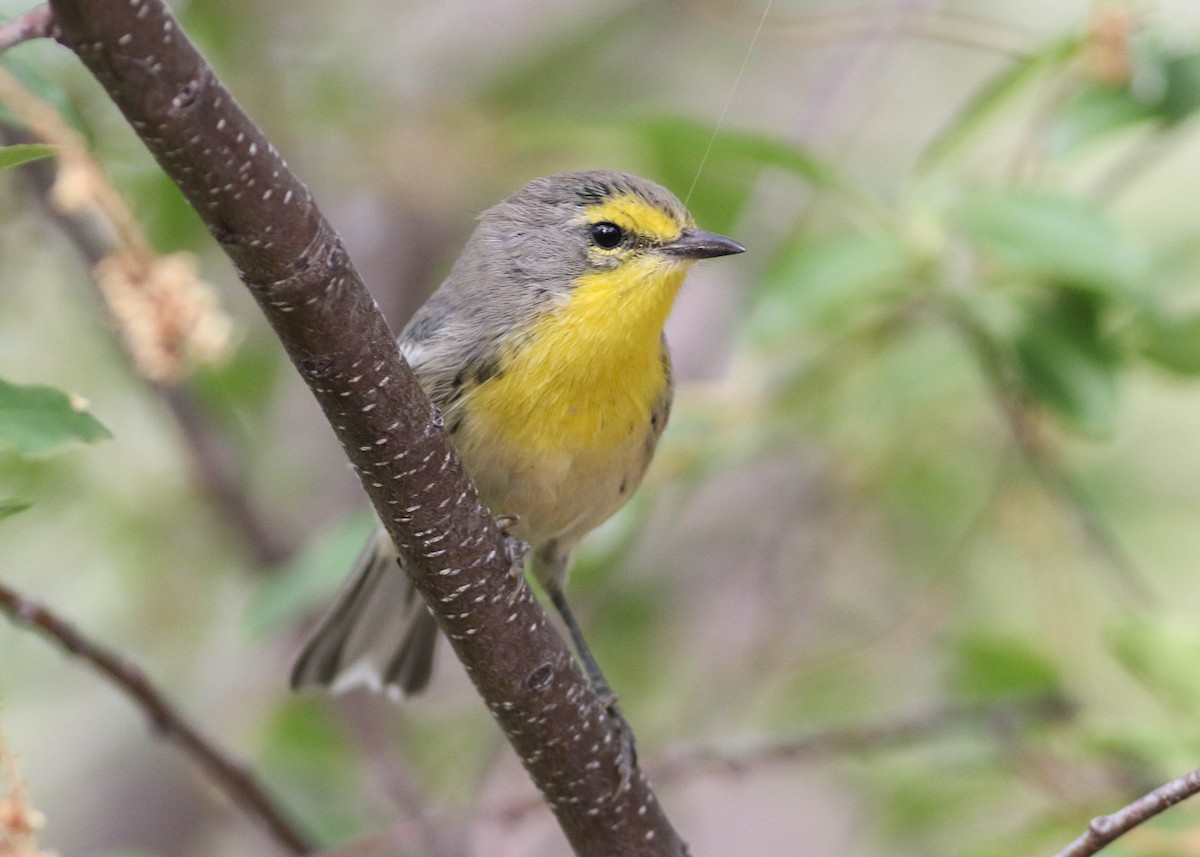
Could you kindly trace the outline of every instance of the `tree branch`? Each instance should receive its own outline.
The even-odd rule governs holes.
[[[186,719],[150,681],[140,669],[122,656],[90,640],[69,623],[44,606],[29,599],[0,582],[0,608],[15,624],[31,627],[61,646],[68,654],[80,658],[106,677],[130,698],[144,713],[154,728],[165,740],[176,745],[206,773],[210,781],[237,807],[260,823],[291,854],[309,854],[315,848],[292,823],[250,771],[206,738]]]
[[[324,411],[387,530],[406,557],[408,573],[557,818],[578,856],[685,855],[688,849],[665,817],[641,770],[625,766],[616,729],[556,631],[514,567],[509,548],[445,436],[440,417],[428,402],[334,231],[319,212],[308,191],[235,102],[160,0],[53,0],[58,38],[88,66],[169,176],[175,181],[234,264]]]
[[[1002,734],[1022,722],[1056,722],[1073,716],[1074,710],[1070,701],[1056,694],[1045,694],[998,704],[949,705],[914,714],[892,721],[871,725],[834,728],[806,735],[769,740],[732,750],[702,745],[685,745],[670,751],[654,768],[658,782],[672,782],[687,777],[702,769],[713,769],[739,774],[767,765],[894,749],[933,739],[943,738],[954,729],[984,725]]]
[[[1178,803],[1200,792],[1200,768],[1167,783],[1112,814],[1094,818],[1086,831],[1055,856],[1057,857],[1090,857],[1126,833]]]

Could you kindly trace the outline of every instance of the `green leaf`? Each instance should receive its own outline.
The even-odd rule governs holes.
[[[1144,313],[1136,321],[1136,332],[1140,340],[1140,353],[1147,359],[1165,368],[1183,375],[1200,375],[1200,314],[1177,317],[1173,317],[1158,313]]]
[[[1031,648],[1025,641],[1014,638],[987,636],[970,636],[959,643],[956,653],[957,659],[951,671],[950,683],[957,694],[971,699],[982,700],[1019,695],[1030,695],[1057,691],[1062,683],[1056,667],[1044,654]]]
[[[111,437],[110,432],[80,405],[78,400],[55,388],[37,385],[30,386],[18,385],[0,380],[0,445],[24,456],[46,456],[74,443],[94,443]]]
[[[904,246],[895,236],[883,232],[830,237],[797,243],[787,250],[764,279],[751,325],[756,341],[767,343],[791,336],[799,326],[823,327],[853,317],[860,317],[865,307],[902,288],[909,270],[909,259]]]
[[[1128,86],[1109,86],[1091,83],[1084,85],[1064,106],[1047,131],[1047,148],[1057,156],[1069,155],[1112,134],[1154,119],[1155,111],[1141,100],[1137,98]]]
[[[17,514],[31,507],[31,503],[26,502],[13,499],[4,499],[0,501],[0,520]]]
[[[1024,58],[989,81],[968,104],[955,112],[953,122],[932,140],[919,159],[917,172],[926,172],[942,165],[951,157],[962,150],[1006,107],[1047,73],[1065,68],[1075,58],[1083,43],[1078,37],[1073,37],[1051,44],[1041,51]]]
[[[1060,191],[1044,189],[982,190],[964,199],[951,214],[950,221],[982,254],[1000,265],[1011,276],[1041,280],[1099,290],[1128,300],[1146,271],[1145,255],[1099,211],[1093,202]]]
[[[1025,320],[1025,325],[1015,341],[1016,362],[1026,389],[1038,402],[1052,410],[1070,424],[1092,436],[1103,437],[1110,433],[1115,422],[1117,407],[1117,361],[1114,352],[1101,335],[1100,327],[1102,299],[1093,294],[1063,289],[1049,306],[1032,311]]]
[[[1192,710],[1200,701],[1200,679],[1197,675],[1196,666],[1200,657],[1200,632],[1188,622],[1172,621],[1160,615],[1150,620],[1127,620],[1110,634],[1109,643],[1115,655],[1128,671],[1146,685],[1185,709]]]
[[[652,117],[632,121],[628,127],[656,148],[661,159],[683,156],[689,163],[680,166],[685,174],[693,176],[707,152],[709,161],[718,165],[734,161],[741,161],[758,166],[773,166],[795,174],[818,186],[839,187],[844,185],[846,179],[832,164],[811,150],[773,136],[725,129],[719,131],[710,124],[683,117]]]
[[[1162,121],[1169,126],[1178,124],[1191,116],[1200,106],[1200,54],[1193,52],[1169,57],[1163,64],[1162,70],[1165,81],[1165,87],[1157,107]]]
[[[17,144],[13,145],[0,147],[0,172],[29,162],[55,156],[58,151],[58,147],[45,144]]]
[[[354,797],[361,782],[357,755],[351,750],[343,726],[328,703],[312,696],[286,695],[263,722],[258,762],[267,777],[281,784],[281,797],[318,841],[337,841],[361,834],[365,823],[363,817],[363,801]]]
[[[847,184],[834,167],[804,148],[772,137],[729,130],[716,131],[711,125],[677,117],[653,117],[626,122],[625,129],[634,136],[637,153],[647,160],[646,171],[687,199],[687,206],[704,228],[727,233],[735,228],[755,183],[766,169],[780,170],[818,187],[841,188]]]

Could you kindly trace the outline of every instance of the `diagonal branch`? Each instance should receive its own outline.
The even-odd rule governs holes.
[[[1112,814],[1094,818],[1086,831],[1055,856],[1057,857],[1090,857],[1123,835],[1178,803],[1200,792],[1200,768],[1167,783]]]
[[[0,608],[15,624],[31,627],[61,646],[68,654],[80,658],[109,679],[140,707],[158,733],[177,746],[205,771],[210,781],[218,787],[234,805],[259,822],[289,853],[303,855],[315,850],[305,835],[298,830],[250,771],[201,734],[150,681],[139,668],[122,656],[94,642],[48,608],[31,600],[0,582]]]
[[[921,741],[943,739],[955,729],[986,727],[1002,735],[1022,723],[1050,723],[1074,717],[1074,707],[1069,700],[1056,694],[1042,694],[995,704],[963,704],[942,706],[887,722],[857,726],[844,726],[802,735],[767,740],[732,750],[702,745],[683,745],[668,753],[655,768],[658,782],[672,782],[691,776],[703,769],[740,774],[768,765],[883,751],[909,746]]]
[[[642,771],[626,766],[614,725],[520,575],[513,574],[509,548],[445,436],[440,419],[423,393],[336,234],[319,212],[308,191],[237,104],[184,34],[161,0],[53,0],[58,38],[86,64],[225,250],[324,411],[391,537],[406,555],[406,569],[580,856],[683,855],[688,851],[662,811]]]

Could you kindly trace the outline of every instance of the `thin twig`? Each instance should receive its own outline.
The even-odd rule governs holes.
[[[735,749],[728,749],[696,744],[681,745],[667,751],[656,761],[648,763],[657,784],[661,785],[688,779],[707,769],[742,775],[768,765],[833,758],[854,754],[880,752],[943,737],[951,730],[982,725],[1001,733],[1011,732],[1016,725],[1025,722],[1054,723],[1074,717],[1074,707],[1070,700],[1055,694],[1044,694],[998,704],[946,705],[888,722],[871,725],[839,727],[803,735],[772,739]],[[521,799],[492,811],[498,819],[510,825],[537,808],[537,800]]]
[[[42,5],[18,17],[0,23],[0,52],[27,41],[49,37],[52,33],[54,22],[52,11],[48,5]]]
[[[282,531],[278,521],[255,499],[246,482],[246,472],[228,439],[219,429],[197,397],[185,386],[170,388],[154,385],[159,390],[175,422],[190,459],[192,472],[226,526],[239,535],[254,561],[254,569],[263,573],[276,569],[296,551],[296,542]]]
[[[951,729],[981,725],[1008,732],[1017,723],[1024,721],[1056,722],[1072,716],[1073,707],[1069,701],[1057,695],[1045,695],[1003,704],[948,705],[904,717],[890,722],[864,726],[837,728],[802,736],[770,740],[731,750],[702,746],[682,746],[668,752],[654,768],[656,782],[666,783],[692,776],[698,770],[711,767],[740,775],[766,765],[842,756],[858,753],[883,751],[945,736]]]
[[[163,739],[177,746],[208,775],[208,780],[224,793],[230,802],[263,826],[277,842],[291,854],[309,854],[315,850],[314,845],[298,830],[257,779],[244,765],[233,759],[206,737],[156,688],[139,668],[121,655],[89,639],[68,622],[43,605],[31,600],[0,582],[0,608],[15,624],[32,628],[58,644],[66,653],[79,658],[108,679],[140,708]]]
[[[411,835],[417,850],[426,857],[466,857],[466,828],[459,819],[452,819],[433,811],[409,767],[398,755],[391,732],[388,728],[393,713],[376,705],[340,706],[339,712],[359,746],[364,747],[369,753],[368,763],[376,783],[376,790],[394,803],[397,813],[405,818],[402,832],[394,828],[387,833],[387,838]],[[385,854],[408,850],[399,845],[397,839],[391,839]]]
[[[244,473],[230,444],[186,385],[176,386],[145,379],[161,396],[175,422],[191,463],[195,479],[227,526],[240,537],[253,559],[256,570],[276,567],[295,552],[294,542],[279,531],[275,521],[255,502],[245,482]],[[50,196],[55,179],[53,161],[34,161],[19,167],[16,171],[29,181],[35,197],[45,213],[59,228],[82,259],[93,276],[97,266],[117,248],[109,236],[112,230],[104,227],[97,215],[79,210],[67,212],[52,204]],[[25,131],[0,122],[0,142],[27,143],[39,139]]]
[[[1086,830],[1055,857],[1090,857],[1121,836],[1178,803],[1200,792],[1200,768],[1167,783],[1112,814],[1094,818]]]

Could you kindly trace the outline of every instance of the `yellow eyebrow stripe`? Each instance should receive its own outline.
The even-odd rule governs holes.
[[[670,214],[632,194],[621,194],[585,209],[585,215],[590,223],[609,221],[635,234],[647,237],[655,241],[666,242],[678,237],[685,225],[678,222]]]

